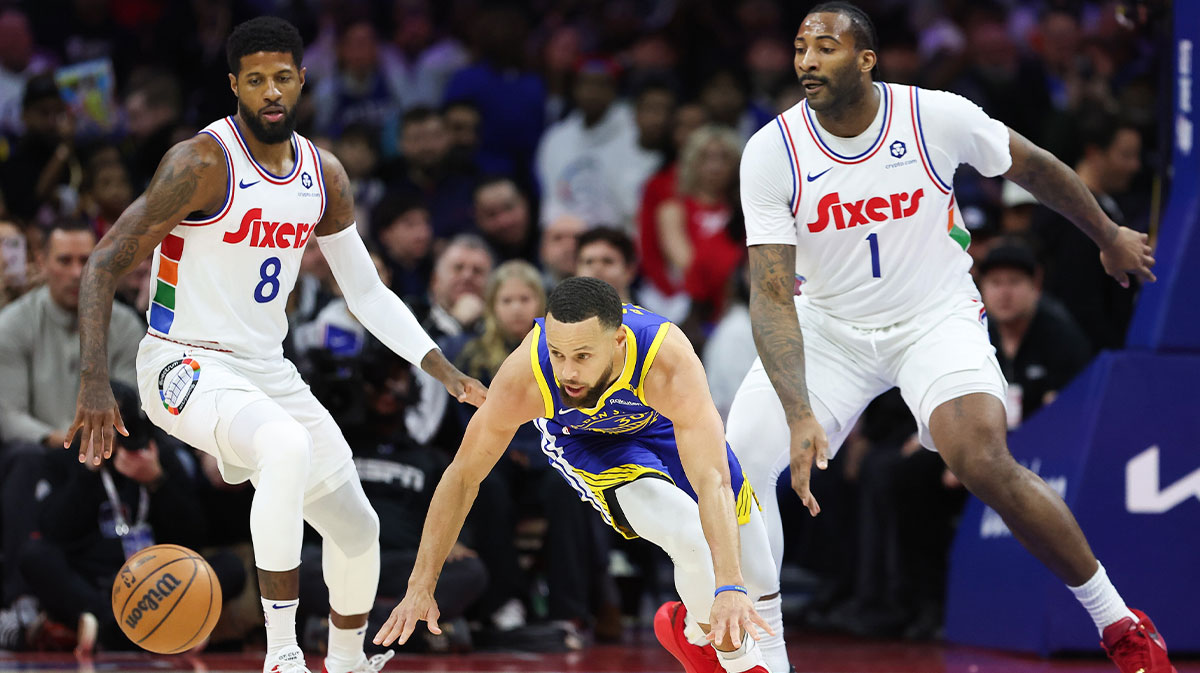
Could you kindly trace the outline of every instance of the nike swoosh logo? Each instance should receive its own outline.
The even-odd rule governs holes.
[[[299,603],[291,603],[282,605],[275,603],[272,604],[273,609],[282,609],[294,607]]]
[[[825,170],[813,176],[810,172],[806,177],[808,182],[812,182],[831,170],[833,169],[830,167]]]
[[[259,183],[261,180],[249,183],[245,183],[243,180],[239,180],[239,188],[244,189]]]
[[[559,414],[566,414],[572,412],[570,411],[575,411],[575,409],[565,408],[560,408],[558,411]]]

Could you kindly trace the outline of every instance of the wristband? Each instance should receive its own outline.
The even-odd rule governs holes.
[[[717,588],[714,593],[714,598],[722,592],[731,591],[736,591],[748,595],[748,590],[743,585],[724,585]]]

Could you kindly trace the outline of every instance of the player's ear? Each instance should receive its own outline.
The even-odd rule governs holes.
[[[237,81],[237,77],[233,72],[228,74],[230,85],[231,90],[236,98],[238,94]]]
[[[618,348],[624,345],[626,338],[626,334],[623,326],[619,325],[615,330],[615,344]]]
[[[877,56],[874,50],[866,49],[859,53],[860,69],[864,72],[871,72],[875,67],[877,63]]]
[[[301,66],[299,70],[299,82],[302,89],[304,85],[306,77],[306,67]]]

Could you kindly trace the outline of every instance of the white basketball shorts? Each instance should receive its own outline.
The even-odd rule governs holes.
[[[328,493],[354,475],[351,450],[329,412],[318,402],[291,362],[284,358],[252,359],[207,349],[169,342],[148,334],[140,343],[136,361],[137,379],[143,408],[153,423],[174,437],[215,457],[226,482],[256,481],[256,469],[240,457],[229,443],[229,428],[237,412],[251,403],[264,399],[272,401],[308,430],[313,442],[313,453],[304,498],[309,501]]]

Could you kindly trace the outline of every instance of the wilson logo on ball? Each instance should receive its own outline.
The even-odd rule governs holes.
[[[165,573],[152,588],[151,588],[139,599],[134,608],[125,619],[126,626],[134,629],[145,614],[157,610],[162,603],[181,583],[173,574]]]

